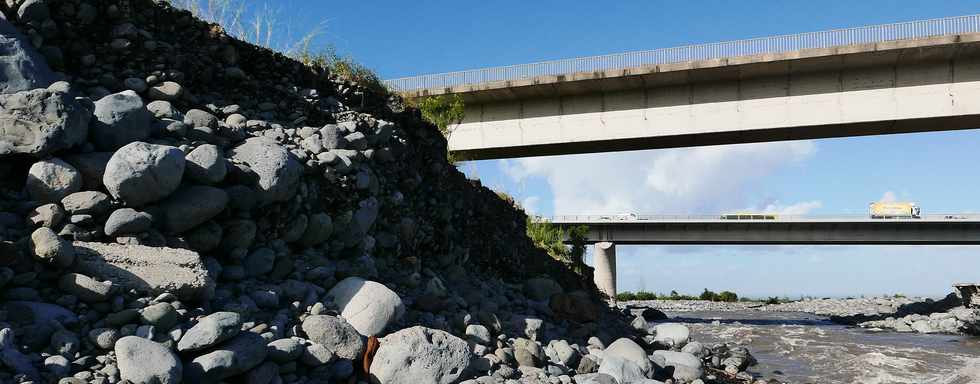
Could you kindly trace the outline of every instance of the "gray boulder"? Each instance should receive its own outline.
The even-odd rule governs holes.
[[[0,94],[0,138],[0,157],[11,154],[28,154],[41,157],[75,146],[84,142],[88,132],[92,112],[84,107],[67,93],[67,83],[58,82],[46,89],[42,88],[10,94]],[[0,60],[0,69],[4,64]],[[0,78],[4,71],[0,70]]]
[[[284,339],[275,340],[267,344],[268,355],[271,360],[277,363],[286,363],[298,359],[304,352],[305,348],[302,342],[296,338],[282,338]]]
[[[102,216],[111,206],[111,200],[109,196],[104,193],[96,191],[83,191],[70,194],[60,201],[65,210],[73,214],[83,214],[97,216]]]
[[[218,120],[212,113],[198,109],[192,109],[185,112],[184,123],[191,127],[205,127],[213,129],[218,128]]]
[[[82,186],[82,178],[80,173],[69,164],[58,158],[52,158],[36,162],[30,167],[26,183],[26,188],[31,198],[36,201],[47,203],[60,201],[67,196],[80,190]]]
[[[701,377],[703,370],[701,360],[696,356],[690,353],[660,350],[653,352],[653,360],[661,367],[673,372],[672,377],[682,383],[690,382]]]
[[[184,153],[174,147],[150,144],[142,142],[134,142],[124,146],[114,153],[108,162],[103,178],[103,183],[110,194],[116,198],[124,201],[127,205],[136,207],[160,200],[170,195],[179,188],[185,165]]]
[[[626,338],[621,338],[609,345],[602,353],[602,357],[598,372],[608,374],[614,377],[621,382],[631,382],[635,380],[649,377],[653,372],[653,365],[648,358],[644,349],[635,342]]]
[[[191,383],[216,382],[244,373],[262,363],[267,355],[266,340],[258,334],[250,332],[245,332],[240,334],[206,354],[194,358],[185,368],[185,382]]]
[[[388,325],[397,320],[404,314],[405,309],[400,298],[396,293],[380,283],[365,280],[358,277],[348,277],[334,286],[328,293],[341,312],[341,316],[355,328],[361,335],[372,336],[380,334]]]
[[[76,251],[70,242],[60,237],[52,230],[46,227],[42,227],[35,230],[31,235],[29,244],[33,255],[38,259],[53,266],[63,268],[70,266],[74,262],[76,255]]]
[[[325,213],[318,213],[309,217],[308,224],[305,231],[299,240],[299,245],[309,247],[318,245],[328,240],[333,232],[333,223],[331,217]]]
[[[183,249],[161,248],[133,245],[75,242],[74,247],[77,259],[76,271],[103,280],[108,280],[125,290],[132,289],[145,294],[155,295],[170,292],[185,300],[196,300],[210,297],[214,289],[214,283],[208,275],[201,257],[197,253]]]
[[[307,317],[302,324],[302,329],[311,341],[323,345],[335,353],[338,357],[346,359],[355,360],[359,358],[364,352],[365,344],[364,339],[352,326],[342,319],[333,316],[319,315]]]
[[[200,319],[197,324],[188,330],[178,342],[177,349],[182,352],[200,350],[216,345],[237,335],[240,331],[242,320],[240,314],[233,312],[216,312]]]
[[[198,183],[210,185],[220,183],[225,177],[227,173],[226,162],[221,152],[217,146],[209,144],[205,144],[196,148],[186,156],[186,160],[185,175],[190,179]]]
[[[17,28],[4,19],[0,17],[0,94],[7,94],[39,88],[46,88],[54,82],[56,77],[45,61],[25,36],[19,32]]]
[[[288,150],[271,139],[263,137],[257,137],[249,139],[229,152],[230,158],[235,161],[248,165],[258,177],[255,187],[259,193],[260,200],[264,203],[269,203],[289,200],[296,192],[303,170],[303,166]]]
[[[149,230],[152,226],[153,221],[152,216],[147,213],[137,211],[131,208],[122,208],[114,211],[108,218],[104,227],[104,233],[108,236],[114,237],[129,234],[137,234]]]
[[[206,186],[189,186],[181,189],[160,203],[154,212],[154,217],[159,219],[158,223],[166,233],[179,234],[206,222],[221,213],[227,205],[229,199],[227,193],[222,189]]]
[[[89,138],[99,151],[111,151],[124,146],[135,141],[140,141],[149,137],[151,130],[151,113],[146,109],[140,96],[131,90],[106,96],[95,102],[94,115],[96,119],[92,122],[89,133]]]
[[[111,282],[109,284],[97,281],[87,276],[76,273],[68,273],[59,278],[59,288],[64,291],[73,295],[86,302],[101,302],[108,299],[112,288]]]
[[[183,89],[181,85],[175,82],[166,81],[147,89],[147,95],[150,99],[168,101],[176,101],[183,95]]]
[[[663,323],[655,326],[656,335],[654,341],[673,348],[680,349],[690,340],[690,330],[682,324],[672,323]]]
[[[116,342],[114,348],[121,380],[128,380],[135,384],[177,384],[182,382],[183,368],[180,360],[170,349],[154,341],[134,336],[126,336]]]
[[[382,384],[407,383],[430,384],[444,384],[455,383],[470,365],[472,355],[466,342],[444,331],[415,326],[411,328],[404,329],[380,339],[380,346],[370,366],[371,382]]]

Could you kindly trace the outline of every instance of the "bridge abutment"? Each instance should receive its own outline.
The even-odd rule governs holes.
[[[593,248],[595,272],[594,273],[594,281],[599,290],[614,300],[617,294],[616,285],[616,247],[614,243],[610,242],[600,242],[594,244]]]

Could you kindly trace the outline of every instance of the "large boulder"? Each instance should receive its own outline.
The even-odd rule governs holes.
[[[219,183],[223,180],[227,173],[226,162],[221,152],[217,146],[209,144],[205,144],[198,147],[186,155],[186,176],[190,179],[198,183],[210,185]]]
[[[682,324],[674,323],[663,323],[655,326],[655,331],[656,335],[654,341],[669,347],[676,349],[681,349],[690,340],[690,331],[688,327]]]
[[[118,340],[115,344],[114,349],[121,380],[127,380],[135,384],[177,384],[181,382],[183,369],[180,359],[168,348],[151,340],[135,336],[127,336]]]
[[[184,172],[185,162],[184,154],[178,148],[141,142],[134,142],[124,146],[114,153],[106,166],[103,178],[103,182],[110,194],[116,198],[124,201],[128,206],[140,206],[163,199],[175,191],[179,186]]]
[[[72,244],[47,227],[42,227],[37,229],[31,234],[29,244],[32,254],[39,260],[50,265],[60,268],[64,268],[70,266],[74,261],[76,257],[76,251]]]
[[[82,186],[82,175],[73,167],[57,157],[36,162],[30,167],[26,183],[26,189],[33,200],[45,203],[58,202],[67,196],[80,190]]]
[[[338,357],[351,360],[356,360],[363,354],[365,346],[364,339],[349,323],[338,317],[322,315],[314,315],[306,318],[302,324],[302,329],[311,341],[323,345],[335,353]]]
[[[246,164],[258,177],[255,187],[259,192],[260,200],[264,203],[269,203],[289,200],[296,192],[303,170],[303,166],[287,149],[271,139],[263,137],[257,137],[249,139],[229,152],[230,159],[237,162]]]
[[[179,341],[177,349],[182,352],[201,350],[218,344],[235,336],[239,333],[242,322],[241,314],[233,312],[216,312],[200,319],[197,324],[188,330]]]
[[[125,290],[132,289],[145,294],[155,295],[170,292],[185,300],[209,299],[214,289],[214,283],[208,275],[201,257],[196,253],[188,250],[167,248],[161,248],[133,245],[75,242],[74,247],[76,255],[76,271],[103,280],[108,280]]]
[[[48,66],[46,62],[36,50],[27,38],[19,32],[17,28],[4,19],[0,17],[0,94],[7,94],[39,88],[46,88],[55,81],[56,76]]]
[[[180,234],[208,221],[222,212],[228,204],[229,198],[226,192],[222,189],[206,186],[189,186],[181,189],[160,203],[155,209],[154,218],[160,218],[158,223],[165,232],[172,234]]]
[[[47,88],[42,88],[10,94],[0,94],[0,157],[11,154],[29,154],[40,158],[77,145],[85,141],[88,131],[92,112],[84,107],[67,92],[67,83],[59,82]],[[0,78],[2,75],[2,62],[0,62]]]
[[[152,115],[146,108],[140,96],[131,90],[106,96],[95,102],[94,115],[96,119],[92,122],[89,133],[89,138],[98,150],[111,151],[135,141],[144,140],[150,136]]]
[[[444,331],[415,326],[411,328],[404,329],[380,339],[380,346],[370,366],[371,382],[378,384],[411,383],[424,384],[444,384],[455,383],[469,366],[472,356],[467,343],[463,340]]]
[[[208,383],[217,382],[246,372],[262,363],[267,355],[266,340],[261,336],[252,332],[243,332],[225,343],[220,345],[208,353],[194,358],[185,369],[185,382],[192,383]]]
[[[614,377],[620,382],[631,382],[640,379],[649,377],[653,372],[653,365],[648,358],[644,349],[635,342],[626,338],[620,338],[608,346],[602,353],[602,358],[598,372],[607,374]]]
[[[701,361],[698,357],[690,353],[661,350],[653,352],[653,360],[662,368],[666,368],[667,371],[672,372],[672,377],[682,383],[686,383],[700,378],[703,373]]]
[[[404,306],[399,296],[393,291],[382,284],[372,281],[368,281],[358,277],[348,277],[334,286],[328,293],[340,310],[343,318],[348,322],[361,334],[365,336],[374,336],[380,334],[387,326],[401,317],[404,313]]]

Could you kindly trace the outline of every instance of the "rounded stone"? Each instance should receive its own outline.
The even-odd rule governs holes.
[[[67,196],[80,190],[82,186],[82,176],[74,167],[58,158],[53,158],[36,162],[29,168],[26,188],[32,200],[46,203],[59,202]]]
[[[66,240],[60,237],[52,230],[46,227],[40,227],[31,234],[30,245],[32,253],[39,259],[57,267],[68,267],[75,261],[75,250],[72,244]]]
[[[110,194],[116,198],[122,200],[131,206],[140,206],[163,199],[173,193],[180,185],[185,165],[184,153],[174,147],[150,144],[141,142],[134,142],[123,147],[113,154],[106,166],[103,182]]]
[[[183,376],[183,368],[180,359],[168,348],[154,341],[134,336],[127,336],[116,341],[114,349],[117,361],[120,379],[129,381],[133,383],[162,384],[176,384],[181,383]]]
[[[361,334],[365,336],[372,336],[380,334],[387,326],[400,318],[404,313],[404,307],[400,298],[396,293],[380,283],[365,280],[358,277],[349,277],[336,284],[328,293],[341,312],[341,316]]]
[[[364,350],[365,346],[364,340],[357,330],[345,321],[337,317],[324,315],[314,315],[306,318],[302,324],[302,328],[311,341],[322,345],[334,352],[337,356],[341,358],[354,360],[361,356]]]

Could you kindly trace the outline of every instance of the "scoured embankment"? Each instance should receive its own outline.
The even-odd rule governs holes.
[[[598,299],[590,277],[577,275],[533,246],[525,235],[523,214],[445,162],[445,139],[414,112],[393,108],[396,100],[258,47],[229,38],[218,26],[205,24],[187,13],[150,0],[7,0],[0,3],[6,21],[0,21],[0,279],[0,382],[69,383],[325,382],[448,383],[479,377],[479,383],[494,382],[651,382],[650,377],[698,380],[700,361],[680,352],[650,359],[654,336],[643,337]],[[682,340],[659,349],[680,349]]]

